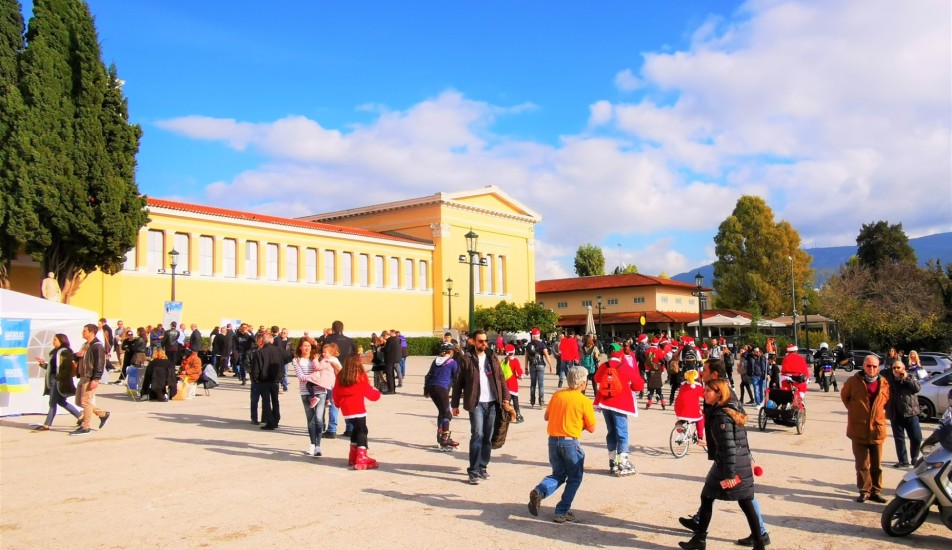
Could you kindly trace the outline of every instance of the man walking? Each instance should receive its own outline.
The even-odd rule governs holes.
[[[79,361],[79,369],[80,383],[77,388],[76,400],[84,410],[80,426],[69,434],[75,436],[90,434],[90,423],[93,416],[97,416],[99,420],[99,429],[103,428],[110,416],[109,412],[95,407],[92,402],[97,388],[105,370],[106,360],[106,350],[102,343],[97,340],[98,326],[94,324],[88,324],[83,327],[82,335],[86,342]]]
[[[262,430],[273,430],[278,427],[280,419],[280,409],[278,397],[278,384],[281,378],[284,367],[291,359],[291,353],[286,349],[281,349],[273,345],[274,338],[270,333],[265,333],[258,342],[259,348],[251,361],[251,367],[253,382],[256,377],[262,401]],[[258,411],[254,410],[253,414]]]
[[[560,363],[558,369],[558,374],[559,380],[558,385],[559,389],[563,386],[567,372],[571,367],[579,365],[581,357],[579,343],[575,336],[574,331],[570,330],[567,335],[562,338],[559,344]]]
[[[551,358],[545,343],[541,341],[541,335],[538,328],[533,328],[530,333],[531,339],[526,348],[526,358],[525,362],[530,374],[530,406],[535,406],[536,400],[536,395],[538,392],[538,402],[540,407],[545,406],[544,395],[544,377],[547,364],[551,368]]]
[[[879,373],[879,359],[874,355],[868,355],[864,360],[862,372],[858,372],[848,379],[841,390],[841,399],[847,410],[847,437],[851,440],[856,472],[856,481],[859,494],[855,501],[862,502],[868,500],[879,503],[885,503],[886,499],[881,496],[882,488],[882,457],[883,445],[886,438],[886,409],[890,396],[890,385]]]
[[[765,378],[768,372],[767,362],[766,358],[761,351],[759,347],[755,347],[753,353],[748,372],[751,378],[751,382],[753,386],[755,403],[758,408],[763,406],[764,396]]]
[[[452,402],[452,414],[458,417],[460,400],[462,396],[464,409],[470,414],[471,436],[469,447],[469,467],[467,471],[470,485],[477,485],[481,479],[489,479],[487,469],[491,458],[492,440],[498,406],[511,411],[509,392],[497,357],[489,352],[488,336],[484,330],[480,329],[474,332],[472,337],[473,347],[465,353],[459,363],[458,377],[453,387]]]

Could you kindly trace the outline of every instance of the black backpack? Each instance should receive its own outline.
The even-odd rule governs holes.
[[[693,348],[685,349],[682,355],[682,368],[685,370],[689,370],[696,369],[698,358],[696,352]]]
[[[527,355],[529,359],[529,364],[533,366],[541,365],[544,361],[544,356],[540,353],[536,342],[533,341],[528,344],[527,349]]]

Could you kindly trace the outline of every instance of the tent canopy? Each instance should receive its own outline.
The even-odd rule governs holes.
[[[718,327],[745,327],[750,326],[752,320],[739,315],[732,317],[720,314],[704,319],[703,323],[705,327],[717,328]],[[781,328],[785,326],[781,323],[765,319],[761,319],[758,323],[758,327]],[[700,322],[694,321],[688,324],[689,327],[698,327]]]
[[[7,318],[29,318],[35,320],[69,320],[82,319],[94,323],[98,320],[98,316],[95,312],[72,306],[39,298],[25,294],[5,289],[0,289],[0,315]]]

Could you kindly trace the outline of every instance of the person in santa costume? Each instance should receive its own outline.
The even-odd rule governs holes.
[[[811,373],[805,359],[797,353],[798,347],[794,344],[790,344],[786,349],[787,352],[781,364],[781,377],[786,376],[791,378],[791,383],[799,391],[801,398],[805,396],[808,387],[807,382]]]
[[[504,347],[505,355],[500,364],[506,383],[510,393],[511,403],[516,413],[516,423],[522,423],[524,420],[520,410],[518,398],[519,386],[519,380],[522,380],[524,374],[519,361],[515,356],[515,346],[507,343]]]
[[[697,382],[698,372],[695,370],[690,370],[684,373],[684,377],[685,381],[681,384],[680,389],[674,402],[675,413],[678,421],[696,422],[699,443],[704,447],[704,418],[701,407],[701,402],[703,398],[704,389],[703,384]]]
[[[624,353],[617,344],[613,344],[609,361],[601,365],[595,375],[594,379],[599,388],[594,403],[595,410],[601,410],[606,422],[607,430],[606,442],[609,450],[610,470],[612,474],[620,476],[635,474],[635,469],[629,459],[628,416],[637,417],[637,405],[633,394],[643,390],[645,383],[637,369],[622,359]]]

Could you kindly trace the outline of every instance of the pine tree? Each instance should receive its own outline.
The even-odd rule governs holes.
[[[27,46],[21,62],[21,88],[27,109],[23,132],[29,168],[25,180],[36,191],[35,210],[44,223],[26,243],[26,250],[43,261],[44,271],[53,271],[64,290],[64,301],[68,301],[88,274],[98,268],[109,274],[121,269],[125,252],[134,246],[137,232],[147,221],[144,198],[139,196],[134,176],[135,160],[142,129],[129,123],[126,103],[114,66],[108,72],[103,64],[92,16],[86,3],[80,0],[36,0],[26,36]]]

